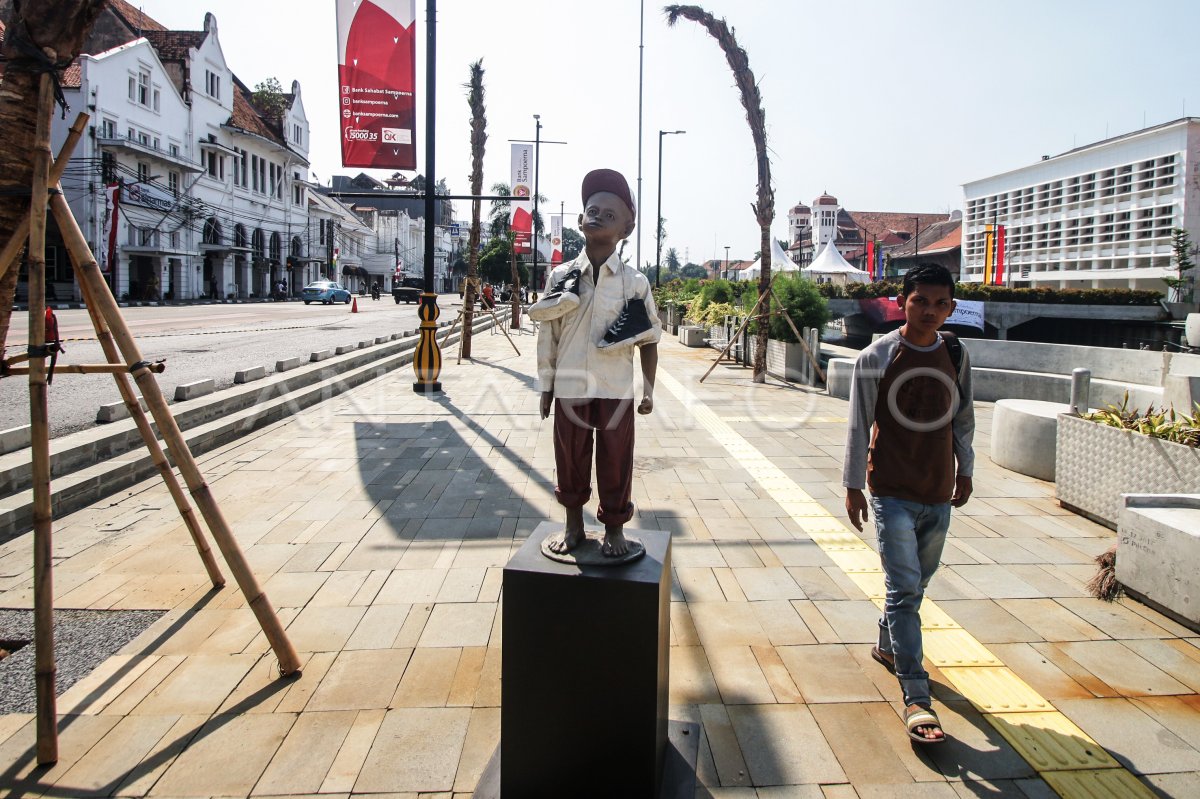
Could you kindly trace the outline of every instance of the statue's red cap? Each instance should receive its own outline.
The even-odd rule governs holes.
[[[585,206],[590,197],[599,192],[608,192],[617,196],[629,209],[632,215],[636,218],[636,205],[628,183],[621,173],[611,169],[597,169],[588,173],[584,178],[582,184],[582,201]]]

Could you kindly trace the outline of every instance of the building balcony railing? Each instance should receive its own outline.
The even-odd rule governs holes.
[[[112,136],[100,136],[97,140],[101,148],[119,151],[123,150],[141,156],[157,160],[186,172],[197,173],[202,171],[201,167],[187,159],[181,154],[175,154],[157,147],[150,143],[126,136],[114,135]]]

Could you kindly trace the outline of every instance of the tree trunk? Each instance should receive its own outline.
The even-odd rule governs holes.
[[[34,48],[51,51],[47,55],[51,62],[65,67],[76,57],[96,17],[106,4],[106,0],[40,0],[25,3],[18,12],[15,5],[7,20],[3,52],[8,61],[0,88],[0,247],[11,236],[30,207],[29,195],[20,193],[30,189],[33,165],[32,153],[35,139],[38,66],[19,45],[26,30]],[[0,264],[0,353],[6,345],[19,270],[18,264]]]
[[[483,181],[483,161],[487,136],[486,131],[486,115],[482,60],[471,63],[468,87],[468,103],[472,112],[471,135],[472,171],[470,177],[471,193],[477,198],[472,200],[472,219],[469,237],[468,273],[464,293],[464,309],[461,354],[470,360],[473,329],[473,315],[478,279],[479,245],[481,234],[481,196]]]

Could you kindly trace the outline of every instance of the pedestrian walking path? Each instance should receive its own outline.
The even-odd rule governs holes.
[[[236,588],[214,592],[164,487],[153,481],[57,522],[55,592],[59,608],[166,610],[149,629],[60,697],[61,761],[48,771],[34,767],[32,717],[0,715],[0,785],[23,796],[469,796],[499,737],[501,570],[521,540],[546,518],[557,519],[551,424],[538,418],[532,336],[517,337],[521,357],[500,336],[476,335],[473,364],[444,359],[444,398],[415,396],[407,369],[369,383],[202,457],[201,466],[306,665],[300,680],[277,680],[273,656]],[[1113,544],[1113,532],[1056,507],[1052,485],[1000,469],[987,458],[991,405],[979,403],[975,495],[956,516],[923,616],[934,693],[949,743],[916,749],[905,735],[896,680],[870,658],[882,585],[870,524],[860,538],[844,521],[840,473],[846,402],[777,381],[752,387],[748,370],[721,366],[701,385],[711,354],[663,341],[654,415],[638,418],[634,527],[669,530],[674,538],[670,692],[672,717],[702,724],[698,797],[1055,796],[1200,795],[1200,637],[1133,601],[1104,604],[1085,595],[1093,557]],[[30,542],[29,535],[0,547],[0,608],[31,606]]]

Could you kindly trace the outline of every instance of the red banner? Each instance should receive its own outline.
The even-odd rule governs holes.
[[[867,241],[866,248],[867,269],[870,281],[874,281],[877,277],[875,273],[875,240]]]
[[[1005,249],[1006,227],[1003,225],[997,225],[996,242],[995,265],[994,270],[995,274],[994,283],[997,285],[1003,285],[1005,281]]]
[[[415,0],[337,0],[337,17],[339,60],[339,127],[341,132],[342,164],[347,167],[390,168],[410,170],[416,168],[415,135]]]
[[[99,244],[98,263],[101,272],[106,275],[113,274],[113,268],[117,259],[120,198],[121,190],[120,184],[112,183],[105,186],[105,207]]]
[[[551,265],[557,265],[562,263],[563,259],[563,215],[551,215],[551,246],[552,252],[551,261]]]
[[[514,251],[518,254],[532,254],[531,244],[533,227],[532,209],[534,145],[517,143],[511,145],[510,224],[514,237]]]

